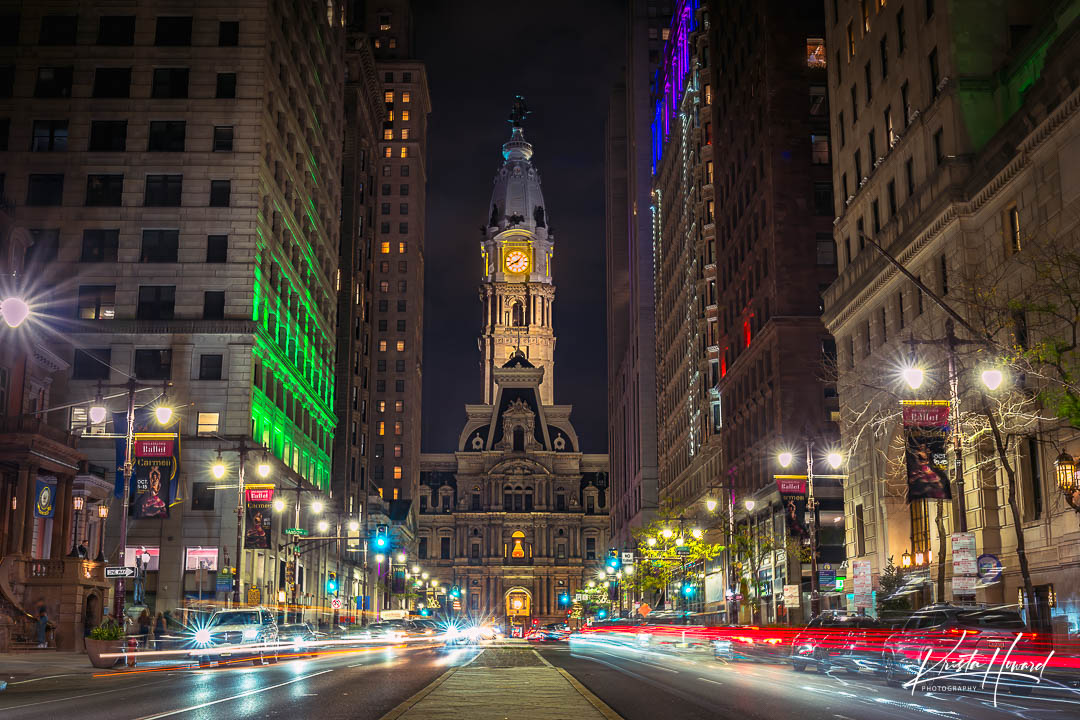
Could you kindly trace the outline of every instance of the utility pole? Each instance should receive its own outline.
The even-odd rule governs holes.
[[[806,439],[806,454],[808,489],[807,505],[811,515],[810,529],[811,579],[811,617],[817,617],[820,613],[820,580],[818,575],[817,552],[817,541],[818,521],[817,502],[814,494],[813,453],[813,440]]]

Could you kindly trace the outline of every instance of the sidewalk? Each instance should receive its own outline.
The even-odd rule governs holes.
[[[488,647],[469,664],[450,670],[431,684],[387,714],[380,720],[503,720],[516,717],[534,720],[622,720],[620,716],[566,672],[551,665],[530,647]]]
[[[0,685],[39,679],[60,675],[88,675],[101,671],[93,668],[87,655],[82,652],[74,652],[50,650],[38,650],[15,653],[0,653]]]

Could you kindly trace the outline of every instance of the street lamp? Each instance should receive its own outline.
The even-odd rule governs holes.
[[[283,512],[286,508],[286,501],[280,498],[274,498],[272,505],[274,512]]]
[[[912,563],[912,554],[908,551],[906,549],[901,558],[901,567],[906,569],[911,567]]]
[[[79,557],[78,546],[78,533],[79,519],[81,512],[85,506],[85,497],[78,495],[72,497],[75,522],[73,536],[73,545],[69,557]]]
[[[675,533],[669,528],[665,528],[660,534],[666,539],[670,539]]]
[[[994,391],[1000,387],[1004,379],[1004,373],[1000,370],[995,368],[991,368],[981,372],[981,380],[983,383],[989,390]]]
[[[357,520],[354,519],[349,521],[348,526],[348,530],[351,532],[357,532],[360,526]]]
[[[324,508],[322,501],[318,500],[314,500],[311,505],[311,511],[316,514],[322,513]]]
[[[843,462],[843,458],[842,454],[836,451],[832,451],[827,454],[826,459],[829,465],[834,469],[838,469]]]
[[[709,498],[706,502],[706,507],[709,512],[713,512],[717,506],[717,500]]]
[[[412,568],[412,575],[416,575],[420,574],[420,567],[417,565],[413,565]]]
[[[793,453],[789,451],[784,451],[779,453],[778,457],[778,461],[781,466],[786,468],[792,463],[793,459]]]
[[[170,406],[163,404],[159,404],[154,411],[155,417],[158,423],[164,425],[169,423],[172,417],[173,410]]]
[[[97,511],[100,521],[99,552],[95,561],[104,563],[106,559],[104,553],[104,541],[106,521],[109,513],[109,506],[103,503],[98,506]]]
[[[381,563],[385,561],[385,556],[380,553],[375,555],[375,559],[377,563]],[[425,577],[426,579],[426,575],[425,573]]]
[[[692,536],[699,541],[703,536],[703,531],[699,528],[693,528],[691,531]]]
[[[329,529],[329,525],[328,521],[324,520],[320,520],[317,525],[319,532],[327,532]]]
[[[218,455],[214,463],[211,467],[211,472],[214,478],[220,480],[225,476],[226,468],[219,451]]]
[[[744,502],[744,507],[748,513],[752,512],[756,504],[755,500],[751,499],[746,499]]]
[[[261,462],[258,464],[256,469],[259,476],[263,478],[267,478],[270,474],[271,470],[271,466],[265,455]]]
[[[406,555],[403,553],[399,553],[396,557],[396,561],[400,564],[404,564],[406,561]]]
[[[646,540],[646,544],[650,547],[654,547],[657,543],[657,539],[653,536],[649,536]]]
[[[1078,487],[1076,479],[1076,463],[1073,457],[1063,450],[1054,462],[1055,468],[1055,473],[1058,485],[1066,501],[1075,511],[1080,512],[1080,498],[1078,498]]]
[[[30,309],[26,301],[20,298],[12,296],[4,299],[0,303],[0,314],[7,325],[13,329],[18,327],[26,320],[30,313]]]
[[[914,366],[907,366],[901,373],[904,380],[912,390],[917,389],[921,386],[924,379],[924,373],[921,368]]]
[[[106,421],[107,413],[107,408],[99,404],[90,407],[88,414],[91,423],[98,425]],[[100,397],[97,402],[101,402]]]

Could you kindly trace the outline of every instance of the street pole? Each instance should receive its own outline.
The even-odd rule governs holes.
[[[950,392],[950,407],[954,452],[954,481],[956,488],[958,527],[960,532],[967,532],[967,524],[964,485],[962,446],[962,432],[960,424],[957,359],[957,348],[958,340],[955,334],[953,320],[949,317],[945,322],[946,341],[948,356],[948,369]],[[944,557],[940,557],[940,562],[944,563]]]
[[[119,541],[122,565],[126,559],[127,527],[128,521],[130,486],[133,470],[133,457],[135,406],[135,381],[132,377],[128,382],[128,402],[125,439],[125,458],[123,470],[123,489]],[[123,628],[123,611],[126,598],[126,585],[124,577],[119,577],[117,582],[114,600],[114,615],[116,620]]]
[[[820,590],[817,563],[817,543],[818,515],[814,493],[813,476],[813,440],[806,439],[806,454],[808,489],[808,507],[811,513],[810,536],[811,571],[811,617],[817,617],[820,613]]]
[[[241,574],[243,554],[244,507],[245,466],[248,447],[245,439],[241,438],[239,448],[238,492],[237,511],[237,527],[236,558],[233,599],[234,606],[239,607],[241,602]]]

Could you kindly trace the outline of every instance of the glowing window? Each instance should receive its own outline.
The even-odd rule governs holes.
[[[408,148],[404,146],[402,146],[400,150],[400,157],[403,158],[407,158],[408,156]]]
[[[384,101],[387,103],[394,103],[394,91],[384,91]]]
[[[401,139],[404,140],[408,140],[409,138],[409,129],[405,128],[401,130]]]
[[[403,242],[399,242],[399,253],[404,255],[407,251],[407,242],[401,241]]]
[[[399,489],[394,487],[393,492],[393,499],[395,500],[399,499]]]
[[[199,412],[197,415],[197,434],[201,435],[217,433],[219,429],[219,413],[211,413]]]
[[[380,245],[380,252],[383,254],[390,254],[390,241],[382,241]]]
[[[388,128],[389,129],[384,129],[383,136],[383,140],[394,140],[394,135],[393,130]]]
[[[393,479],[398,480],[402,479],[402,466],[393,466]],[[395,489],[395,498],[396,500],[397,489]]]
[[[402,98],[401,98],[403,103],[410,103],[411,99],[411,94],[407,91],[403,91],[402,94]]]
[[[751,343],[751,326],[749,320],[745,320],[743,324],[743,331],[745,343],[746,346],[749,347]]]
[[[402,435],[403,431],[403,423],[400,421],[396,421],[394,424],[394,435]]]
[[[377,409],[379,413],[385,412],[386,404],[385,400],[379,400],[377,403]]]
[[[388,121],[393,123],[394,119],[394,112],[392,109],[388,111]]]
[[[409,121],[410,119],[410,114],[408,110],[403,110],[401,113],[401,120],[404,121]]]
[[[396,351],[401,352],[405,350],[405,344],[404,340],[398,340],[396,343]]]
[[[388,44],[390,49],[395,49],[396,47],[396,39],[394,38],[390,38]]]
[[[389,282],[384,280],[379,282],[380,291],[384,293],[389,293]]]
[[[395,458],[401,458],[403,455],[403,445],[399,443],[394,445],[394,450],[393,450]]]
[[[385,435],[385,421],[379,421],[377,428],[377,435],[381,436]]]
[[[378,347],[380,352],[385,352],[387,349],[387,341],[385,340],[379,340]]]
[[[398,412],[402,412],[404,407],[404,403],[402,400],[399,400],[395,401],[395,411]]]

